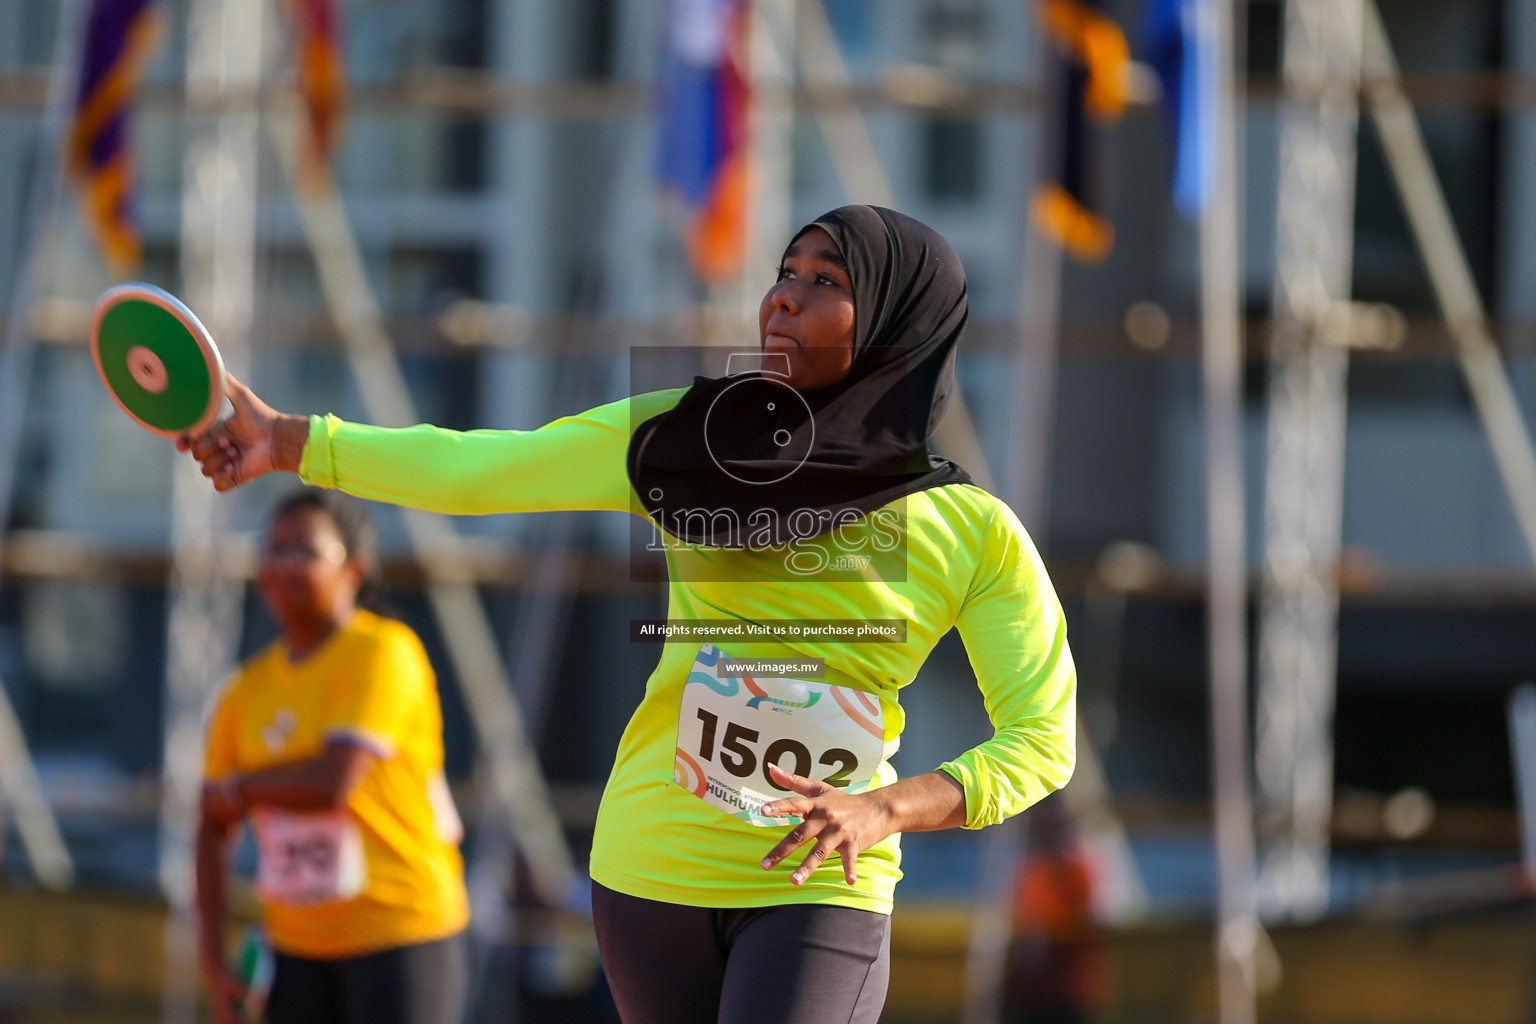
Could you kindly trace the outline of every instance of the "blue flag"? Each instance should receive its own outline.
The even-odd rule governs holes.
[[[1149,60],[1162,83],[1163,104],[1175,138],[1174,197],[1176,207],[1187,217],[1198,218],[1205,209],[1213,187],[1215,160],[1216,52],[1211,35],[1211,0],[1149,0],[1145,29]]]
[[[720,281],[732,277],[743,265],[750,190],[748,139],[751,97],[747,64],[749,3],[745,0],[671,0],[662,62],[658,73],[660,177],[663,189],[681,205],[689,259],[701,280]]]

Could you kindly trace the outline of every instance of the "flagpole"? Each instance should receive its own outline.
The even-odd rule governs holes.
[[[1247,584],[1242,456],[1242,348],[1240,323],[1238,138],[1239,122],[1235,104],[1235,0],[1198,0],[1199,29],[1205,43],[1196,59],[1207,61],[1213,88],[1208,91],[1214,149],[1212,189],[1201,215],[1202,373],[1204,393],[1203,447],[1206,461],[1207,561],[1207,611],[1213,811],[1218,880],[1215,949],[1220,1024],[1252,1024],[1255,1019],[1254,956],[1258,935],[1254,906],[1253,836],[1249,773],[1247,685]]]
[[[1048,540],[1049,471],[1054,419],[1060,321],[1060,293],[1063,255],[1060,247],[1044,234],[1031,201],[1028,205],[1022,250],[1021,327],[1020,345],[1014,367],[1016,400],[1009,405],[1008,435],[1017,445],[1007,497],[1038,548],[1044,549]],[[1043,126],[1037,122],[1037,186],[1044,178]]]
[[[1031,175],[1025,189],[1020,273],[1019,344],[1012,370],[1014,400],[1008,404],[1004,430],[1015,456],[1002,464],[1003,495],[1039,548],[1044,546],[1047,529],[1047,479],[1055,384],[1056,342],[1059,325],[1059,293],[1062,255],[1060,247],[1046,235],[1035,213],[1034,198],[1051,175],[1050,121],[1047,103],[1055,57],[1052,44],[1033,19],[1036,92],[1043,100],[1036,106]],[[1015,873],[1028,848],[1028,815],[1017,815],[988,829],[982,845],[982,862],[967,947],[962,1024],[994,1024],[1001,1020],[1008,945],[1011,933]]]
[[[757,311],[790,230],[792,210],[793,60],[796,17],[795,0],[742,0],[749,5],[750,72],[749,179],[753,199],[744,242],[745,258],[737,282],[733,321],[724,340],[727,345],[756,337]]]
[[[1006,425],[1008,439],[1017,445],[1015,458],[1003,467],[1006,499],[1041,550],[1047,546],[1049,473],[1056,379],[1060,294],[1063,255],[1061,246],[1047,234],[1034,201],[1046,183],[1056,179],[1055,152],[1048,134],[1056,127],[1051,106],[1059,57],[1051,40],[1037,20],[1030,19],[1034,28],[1037,96],[1033,143],[1032,174],[1024,199],[1018,346],[1013,368],[1015,400],[1009,404]]]

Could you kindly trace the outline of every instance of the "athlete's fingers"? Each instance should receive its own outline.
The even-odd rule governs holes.
[[[256,398],[255,393],[246,385],[231,373],[226,372],[226,395],[236,409],[237,415],[252,406],[252,400]]]
[[[214,434],[218,433],[223,425],[217,422],[196,433],[189,433],[181,435],[176,439],[176,446],[178,451],[192,451],[201,442],[207,442],[211,440]]]
[[[775,763],[770,762],[768,766],[771,777],[776,785],[807,797],[817,797],[835,788],[824,782],[807,778],[787,771]]]
[[[852,843],[845,843],[838,851],[844,867],[845,882],[852,887],[857,881],[857,853]]]
[[[805,817],[815,806],[812,799],[796,796],[771,801],[762,805],[761,812],[765,817],[787,817],[792,816]]]
[[[771,869],[797,850],[820,836],[826,828],[826,823],[822,820],[806,816],[800,824],[791,829],[760,863],[765,870]]]
[[[223,467],[215,474],[210,474],[217,492],[225,492],[235,489],[243,482],[243,475],[238,471],[238,466],[232,463]]]
[[[241,449],[227,433],[220,429],[190,441],[189,448],[192,455],[204,468],[205,475],[209,475],[207,471],[210,465],[216,468],[227,461],[237,460],[241,454]]]
[[[219,438],[222,432],[216,428],[201,435],[188,438],[188,449],[195,459],[202,461],[223,450],[224,446],[220,444]]]
[[[832,844],[822,838],[791,875],[791,883],[797,886],[803,884],[817,868],[821,866],[832,849]]]
[[[212,478],[234,463],[238,457],[227,453],[220,451],[212,454],[205,459],[199,460],[201,472],[205,476]]]
[[[227,391],[231,393],[238,391],[254,396],[254,392],[246,385],[232,372],[226,372]]]

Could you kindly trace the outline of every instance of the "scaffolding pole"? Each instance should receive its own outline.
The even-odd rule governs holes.
[[[59,5],[53,68],[31,172],[26,206],[22,213],[23,260],[14,281],[0,362],[0,563],[3,559],[7,524],[13,497],[36,343],[29,313],[38,290],[38,279],[48,256],[52,221],[61,193],[61,154],[76,72],[83,5],[76,0],[65,0]],[[48,888],[63,889],[73,883],[74,867],[55,817],[40,784],[19,719],[0,678],[0,793],[12,806],[18,832],[35,876]],[[3,840],[4,822],[0,819],[0,836]]]
[[[1257,898],[1267,917],[1312,920],[1327,910],[1333,757],[1332,722],[1335,700],[1339,561],[1343,502],[1347,356],[1346,318],[1329,315],[1350,301],[1362,0],[1287,0],[1282,74],[1285,87],[1280,153],[1274,317],[1270,364],[1266,511],[1259,634],[1255,764],[1262,849]]]
[[[193,866],[202,769],[203,719],[217,683],[230,672],[237,657],[245,582],[228,546],[229,506],[217,499],[192,461],[176,458],[173,468],[171,522],[171,592],[169,596],[159,880],[170,906],[166,927],[166,973],[162,1010],[164,1024],[191,1024],[198,1014]],[[189,8],[186,85],[195,110],[217,111],[212,117],[191,122],[183,172],[181,260],[182,291],[219,342],[226,365],[236,374],[244,372],[254,302],[259,111],[255,104],[231,102],[232,97],[254,95],[261,78],[266,7],[260,0],[199,0]]]
[[[1244,535],[1240,213],[1238,158],[1240,119],[1236,106],[1235,0],[1203,0],[1196,7],[1197,31],[1204,37],[1195,51],[1211,62],[1214,169],[1211,192],[1201,218],[1202,370],[1204,396],[1203,445],[1206,463],[1207,565],[1207,616],[1210,701],[1210,741],[1217,879],[1215,946],[1220,1024],[1252,1024],[1255,1019],[1255,954],[1259,941],[1253,894],[1253,843],[1248,746],[1247,656],[1247,573]]]
[[[1458,359],[1528,552],[1536,561],[1536,454],[1500,354],[1489,327],[1487,315],[1412,106],[1403,90],[1399,69],[1376,4],[1367,1],[1363,22],[1363,65],[1366,99],[1440,309],[1455,341]]]
[[[1005,438],[1017,445],[1001,473],[1002,495],[1040,548],[1046,543],[1047,474],[1055,383],[1056,345],[1062,252],[1044,233],[1035,215],[1033,195],[1048,172],[1047,115],[1036,110],[1031,175],[1025,186],[1019,297],[1019,342],[1012,371],[1014,390],[1005,418]],[[981,869],[975,890],[967,948],[962,1007],[962,1024],[997,1024],[1002,1018],[1017,869],[1028,850],[1028,816],[1019,815],[993,826],[984,838]],[[1033,46],[1037,82],[1043,94],[1055,56],[1050,41],[1035,27]]]
[[[549,694],[568,634],[576,594],[566,582],[571,567],[578,520],[572,515],[549,516],[533,539],[523,545],[533,556],[523,579],[508,648],[519,697],[529,721],[530,743],[544,735],[549,714]],[[615,262],[622,260],[624,223],[616,213],[616,195],[644,149],[639,136],[644,124],[625,120],[611,128],[612,152],[606,153],[602,166],[610,168],[611,179],[602,192],[602,232],[583,257],[578,280],[578,304],[592,313],[565,353],[566,370],[551,377],[549,391],[557,408],[585,408],[600,376],[601,360],[594,352],[598,327],[614,300]],[[513,890],[514,847],[507,830],[505,809],[489,788],[481,796],[481,824],[467,880],[477,934],[484,940],[472,977],[472,1005],[487,1005],[487,980],[496,946],[533,944],[538,938],[524,934],[518,917],[507,909]],[[502,1012],[515,1014],[515,1006]]]

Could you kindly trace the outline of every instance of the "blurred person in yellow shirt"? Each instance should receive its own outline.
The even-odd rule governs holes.
[[[333,493],[303,489],[276,506],[261,553],[258,589],[282,630],[282,637],[242,666],[220,697],[208,727],[204,793],[197,842],[197,895],[202,966],[219,1024],[241,1022],[244,990],[226,964],[225,937],[231,852],[242,821],[252,822],[259,851],[257,890],[277,964],[265,1016],[273,1024],[456,1024],[464,1006],[468,967],[462,938],[469,914],[458,842],[463,831],[444,782],[441,710],[433,671],[419,639],[406,625],[365,609],[377,539],[361,505]]]

